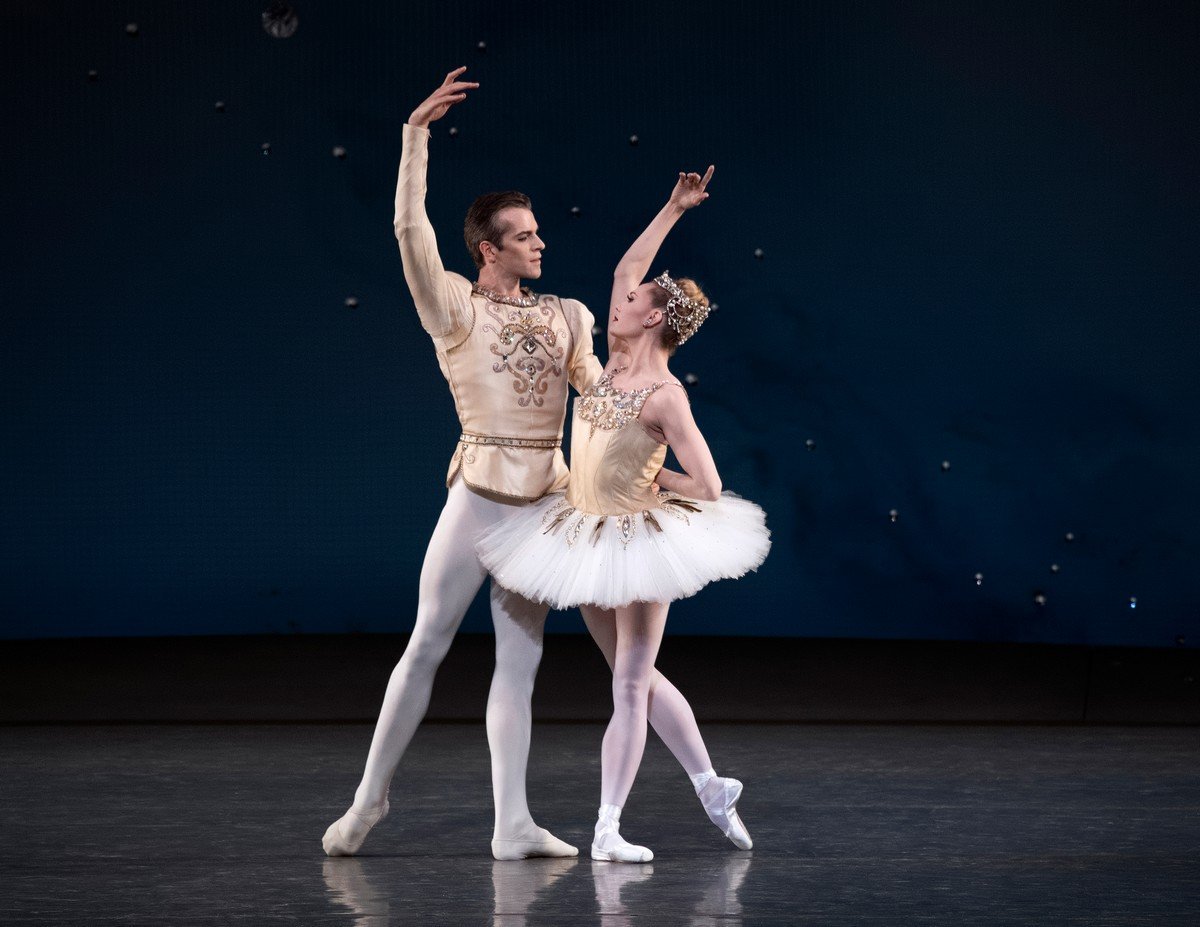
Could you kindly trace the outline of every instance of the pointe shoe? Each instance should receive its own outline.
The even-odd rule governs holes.
[[[602,804],[599,809],[597,822],[594,831],[594,837],[591,847],[591,859],[598,861],[633,863],[644,863],[653,860],[654,854],[649,848],[628,843],[619,834],[621,807],[614,804]]]
[[[652,861],[654,857],[653,852],[647,847],[631,844],[621,839],[618,834],[616,841],[593,841],[591,848],[591,859],[598,861],[629,863],[644,863]]]
[[[734,845],[741,849],[750,850],[753,846],[753,842],[736,809],[743,790],[743,785],[739,780],[714,776],[703,788],[699,797],[706,812],[711,820]]]
[[[629,843],[621,837],[616,821],[602,819],[598,824],[591,847],[591,859],[598,861],[633,863],[645,863],[653,860],[654,854],[649,848]]]
[[[555,858],[577,857],[579,852],[577,848],[559,839],[543,828],[535,826],[530,836],[515,839],[501,838],[494,838],[491,843],[492,855],[498,861],[546,857]]]
[[[385,797],[383,804],[375,808],[360,812],[351,808],[340,818],[329,826],[322,839],[322,845],[327,856],[353,856],[359,851],[371,829],[380,821],[386,817],[390,809],[389,800]],[[342,827],[343,821],[347,824],[346,829]]]

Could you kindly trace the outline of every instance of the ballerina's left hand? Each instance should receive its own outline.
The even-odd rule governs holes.
[[[678,181],[668,201],[685,210],[694,207],[707,199],[709,195],[705,189],[714,172],[714,165],[709,165],[703,177],[696,173],[688,173],[680,172]]]

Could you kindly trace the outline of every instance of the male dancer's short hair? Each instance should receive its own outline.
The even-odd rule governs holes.
[[[484,241],[490,241],[497,249],[501,248],[500,241],[505,230],[497,223],[496,217],[501,210],[511,207],[532,208],[530,198],[518,190],[484,194],[477,197],[468,209],[464,224],[464,237],[467,248],[476,266],[482,269],[484,262],[479,246]]]

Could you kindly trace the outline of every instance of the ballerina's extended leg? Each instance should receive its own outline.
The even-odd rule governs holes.
[[[740,849],[751,849],[752,841],[736,810],[743,786],[737,779],[717,777],[690,704],[674,684],[656,668],[651,675],[648,715],[648,722],[689,776],[710,820]],[[590,633],[612,669],[614,665],[617,637],[614,611],[581,605],[581,612]]]

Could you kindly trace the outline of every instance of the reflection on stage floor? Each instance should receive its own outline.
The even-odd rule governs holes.
[[[319,844],[324,828],[349,802],[370,737],[369,725],[188,725],[7,727],[0,737],[5,812],[0,843],[0,923],[8,924],[335,924],[377,927],[400,925],[655,925],[1046,924],[1195,924],[1200,910],[1200,768],[1200,729],[1186,728],[826,725],[708,725],[705,731],[717,768],[746,782],[741,813],[755,840],[754,851],[738,851],[707,821],[682,770],[654,739],[622,819],[622,834],[655,850],[653,864],[594,863],[586,854],[597,801],[601,725],[537,725],[529,775],[530,802],[539,823],[581,848],[579,859],[494,862],[489,853],[492,817],[486,736],[481,724],[422,726],[391,789],[392,811],[356,858],[326,859]]]

